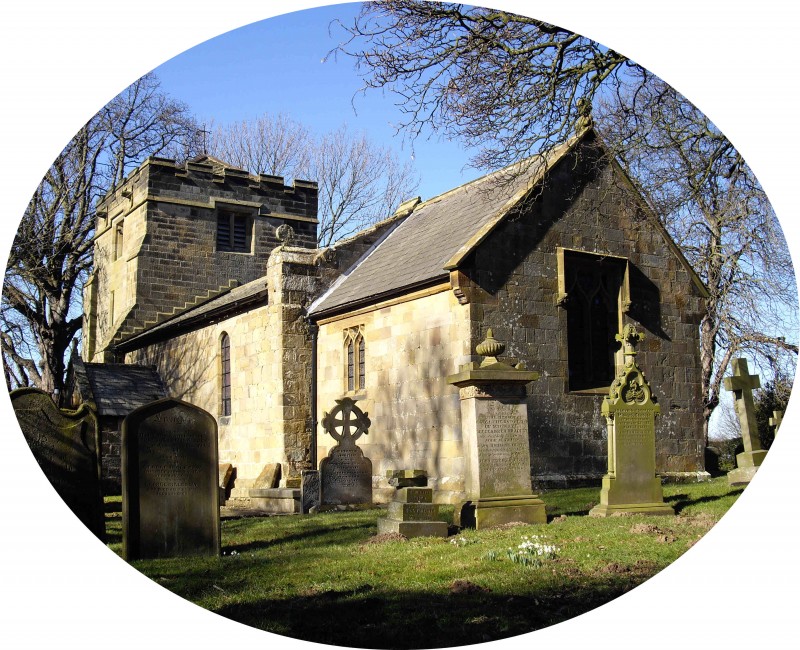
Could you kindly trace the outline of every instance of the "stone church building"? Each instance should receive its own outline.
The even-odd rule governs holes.
[[[445,380],[467,362],[481,360],[474,351],[489,327],[506,346],[504,358],[541,373],[526,389],[533,484],[544,487],[597,483],[606,470],[606,425],[599,408],[622,358],[613,336],[629,321],[647,333],[638,357],[662,409],[657,424],[657,470],[676,479],[704,474],[698,327],[706,289],[624,172],[605,152],[591,128],[547,155],[481,178],[426,201],[408,200],[384,221],[327,249],[316,248],[317,184],[249,173],[207,156],[180,166],[167,159],[150,158],[99,204],[94,272],[86,288],[83,354],[72,370],[82,381],[81,397],[95,401],[104,419],[105,470],[113,476],[115,431],[126,410],[163,394],[188,401],[210,412],[218,421],[220,461],[236,468],[231,499],[243,499],[267,463],[281,463],[283,485],[295,485],[302,470],[315,467],[335,443],[319,423],[344,395],[356,399],[373,423],[359,444],[373,465],[374,499],[390,500],[387,469],[425,469],[439,502],[463,501],[464,467],[458,389]]]

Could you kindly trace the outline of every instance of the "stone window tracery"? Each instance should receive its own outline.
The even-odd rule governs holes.
[[[365,388],[366,364],[366,350],[365,339],[363,333],[363,326],[344,329],[345,388],[347,392],[354,392],[363,390]]]

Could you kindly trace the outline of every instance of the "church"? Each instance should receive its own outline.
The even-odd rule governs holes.
[[[281,464],[281,486],[297,486],[303,469],[316,468],[335,442],[320,426],[324,416],[344,396],[356,400],[373,424],[358,443],[373,465],[373,500],[387,502],[393,493],[385,472],[400,469],[424,469],[439,504],[464,500],[465,472],[458,390],[445,379],[479,357],[475,351],[489,328],[506,347],[503,359],[540,373],[527,387],[531,477],[537,488],[597,485],[607,468],[606,425],[601,403],[623,360],[614,336],[629,322],[647,334],[637,358],[662,409],[656,424],[657,472],[670,480],[696,480],[704,476],[699,330],[706,288],[627,175],[590,127],[549,153],[479,178],[431,199],[405,201],[385,220],[328,248],[317,248],[317,185],[312,182],[252,174],[207,156],[180,165],[164,158],[150,158],[98,204],[93,273],[84,290],[83,358],[74,360],[71,374],[74,398],[95,403],[101,420],[104,480],[119,482],[119,421],[135,407],[166,395],[195,404],[216,417],[220,461],[235,468],[230,503],[246,505],[250,488],[267,464]]]

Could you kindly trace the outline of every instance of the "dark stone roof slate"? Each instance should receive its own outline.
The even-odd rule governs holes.
[[[158,372],[153,367],[122,364],[82,363],[91,391],[91,396],[81,396],[84,400],[88,397],[94,401],[99,415],[114,416],[126,416],[132,411],[152,401],[168,396]],[[80,369],[76,363],[76,373]]]
[[[396,293],[404,289],[448,279],[449,273],[445,268],[446,263],[470,242],[475,235],[502,212],[510,200],[529,187],[564,150],[563,145],[545,161],[535,158],[485,176],[422,203],[348,272],[344,275],[319,299],[311,306],[310,313],[317,315]],[[523,173],[511,173],[519,165],[525,165]]]
[[[241,286],[236,287],[225,293],[195,307],[189,309],[124,341],[121,347],[128,348],[139,339],[182,329],[196,323],[208,324],[217,316],[229,314],[239,306],[245,304],[249,305],[263,298],[266,302],[267,292],[267,280],[264,276]]]

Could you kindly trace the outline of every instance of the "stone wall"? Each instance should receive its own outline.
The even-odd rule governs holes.
[[[267,463],[281,463],[283,480],[299,478],[301,470],[310,467],[309,453],[311,436],[311,335],[302,311],[314,286],[314,252],[299,248],[279,247],[274,250],[267,265],[267,304],[128,353],[126,363],[155,365],[170,395],[201,407],[216,417],[219,428],[219,463],[231,463],[236,469],[236,484],[231,496],[235,499],[247,498],[247,491]],[[231,416],[221,417],[221,376],[220,343],[223,332],[229,335],[231,354]]]
[[[104,352],[108,347],[191,306],[235,286],[247,283],[264,275],[269,254],[280,243],[276,234],[277,228],[288,223],[294,231],[293,245],[308,248],[316,247],[317,188],[315,183],[299,181],[286,187],[282,177],[254,176],[210,162],[176,165],[173,161],[151,158],[99,204],[95,254],[95,271],[86,289],[85,302],[87,309],[85,330],[89,335],[84,354],[87,360],[111,360]],[[248,250],[242,253],[217,250],[217,216],[221,209],[248,217]],[[122,247],[117,243],[122,228]]]
[[[635,321],[646,334],[638,360],[662,408],[657,424],[657,471],[667,474],[704,471],[698,330],[701,306],[700,294],[690,276],[619,171],[588,156],[577,162],[573,155],[560,163],[552,173],[547,190],[526,204],[523,210],[504,222],[477,249],[454,277],[470,306],[472,347],[483,338],[487,327],[492,327],[495,337],[507,343],[506,357],[522,360],[529,369],[539,371],[542,378],[528,386],[529,423],[534,483],[547,486],[594,481],[607,471],[606,422],[599,412],[603,397],[601,392],[582,394],[568,391],[567,316],[565,308],[558,305],[558,247],[628,258],[632,304],[622,323]]]
[[[417,298],[394,304],[390,301],[340,318],[320,322],[317,347],[318,375],[317,418],[321,423],[324,412],[333,410],[336,400],[346,395],[358,400],[359,408],[368,412],[372,422],[368,435],[360,438],[358,443],[373,465],[374,500],[378,502],[390,501],[394,490],[387,483],[385,476],[388,469],[422,469],[427,472],[438,502],[456,502],[463,497],[464,461],[461,434],[458,390],[447,383],[445,378],[471,359],[468,346],[469,332],[468,310],[459,305],[449,287],[420,293]],[[344,331],[356,327],[362,327],[366,345],[365,390],[350,393],[346,392]],[[323,459],[336,442],[317,425],[318,459]]]

